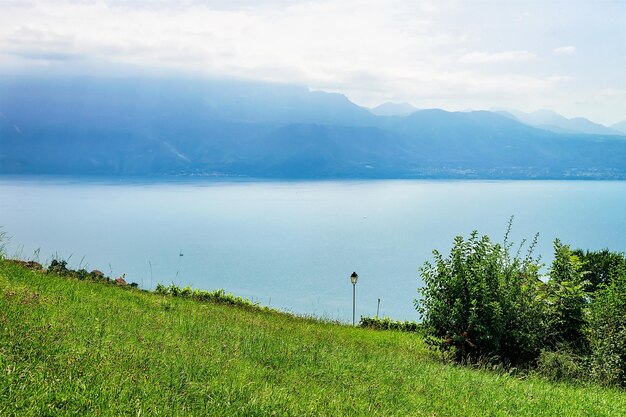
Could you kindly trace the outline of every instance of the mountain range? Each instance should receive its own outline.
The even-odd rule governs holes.
[[[626,134],[626,120],[619,122],[612,125],[610,127],[615,130],[623,134]]]
[[[582,117],[571,118],[567,118],[551,110],[539,110],[529,113],[516,110],[504,110],[497,113],[514,118],[526,124],[558,133],[578,133],[608,135],[622,135],[625,133],[617,129],[599,124]]]
[[[419,110],[419,109],[408,103],[402,103],[386,102],[369,110],[373,115],[383,116],[406,116]]]
[[[614,128],[588,134],[550,122],[547,126],[520,114],[487,111],[449,112],[437,109],[418,110],[409,105],[384,106],[371,110],[356,105],[342,95],[315,91],[299,86],[235,80],[134,78],[13,78],[0,79],[0,174],[205,175],[274,178],[560,178],[626,179],[626,138]],[[585,129],[596,127],[580,122]]]

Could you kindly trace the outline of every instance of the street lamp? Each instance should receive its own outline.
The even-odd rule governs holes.
[[[351,282],[353,286],[353,327],[355,324],[355,290],[356,284],[358,280],[358,274],[355,272],[353,272],[350,277],[351,278]]]

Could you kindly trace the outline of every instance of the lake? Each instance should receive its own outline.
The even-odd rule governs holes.
[[[0,225],[11,237],[7,255],[32,259],[39,248],[39,261],[48,262],[54,257],[69,259],[72,266],[99,269],[111,277],[125,274],[128,282],[137,282],[142,288],[153,288],[158,282],[211,290],[220,288],[262,304],[299,313],[347,321],[352,315],[352,289],[349,276],[355,270],[358,274],[356,315],[376,315],[377,299],[381,298],[380,315],[399,319],[418,320],[413,304],[420,283],[419,267],[432,257],[433,248],[447,254],[456,235],[468,236],[474,228],[501,243],[510,217],[515,215],[512,238],[517,243],[541,233],[536,251],[547,264],[552,260],[552,241],[557,237],[576,248],[626,251],[626,182],[546,181],[343,181],[302,182],[228,181],[203,179],[133,179],[0,177]]]

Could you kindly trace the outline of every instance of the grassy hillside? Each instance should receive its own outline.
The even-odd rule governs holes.
[[[186,415],[285,415],[304,416],[309,415],[488,416],[626,416],[626,392],[616,389],[556,384],[533,378],[523,380],[505,375],[442,364],[432,357],[416,334],[374,331],[303,319],[276,313],[169,297],[88,281],[78,281],[32,271],[0,260],[0,416],[90,415],[132,416]]]

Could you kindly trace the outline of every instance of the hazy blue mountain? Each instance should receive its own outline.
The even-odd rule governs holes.
[[[611,128],[620,132],[623,134],[626,134],[626,120],[625,120],[612,125],[611,124]]]
[[[508,110],[508,113],[513,115],[517,119],[522,122],[533,126],[559,133],[579,133],[609,135],[620,135],[624,133],[617,130],[591,121],[585,118],[567,118],[551,110],[538,110],[531,113],[527,113],[516,110]]]
[[[134,78],[122,79],[67,78],[50,80],[42,79],[0,79],[0,108],[10,108],[14,117],[39,121],[52,120],[57,121],[61,118],[82,119],[95,117],[100,120],[110,117],[121,117],[125,119],[140,119],[146,117],[186,115],[205,120],[216,120],[242,122],[272,122],[285,123],[300,122],[349,123],[355,125],[372,124],[373,117],[368,111],[352,103],[344,95],[321,92],[312,92],[303,86],[276,84],[248,81],[218,80]]]
[[[626,136],[559,134],[527,125],[505,115],[488,112],[449,112],[435,109],[418,111],[404,117],[376,116],[339,95],[310,91],[305,87],[238,81],[140,79],[81,79],[58,80],[0,80],[0,174],[133,174],[142,175],[193,174],[285,178],[626,178]]]
[[[521,122],[518,118],[509,111],[508,110],[496,109],[492,109],[491,112],[519,122]]]
[[[400,103],[386,102],[382,104],[371,109],[370,110],[371,113],[378,116],[405,116],[419,110],[419,109],[415,107],[408,103]]]

